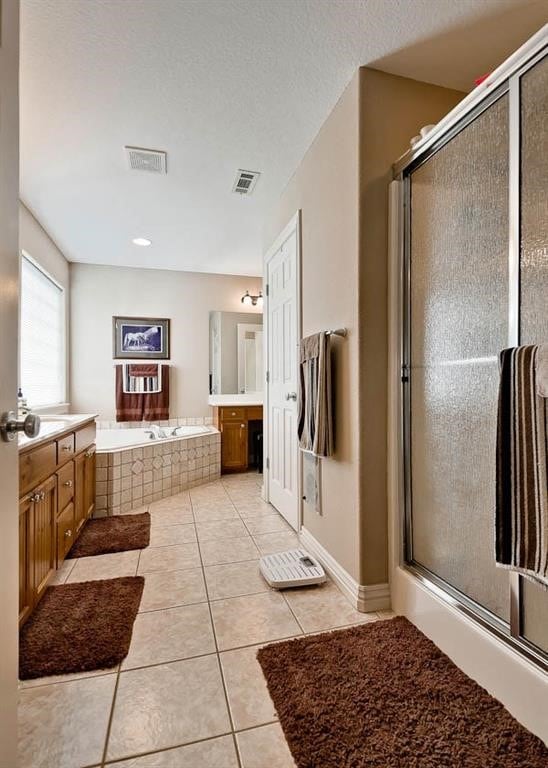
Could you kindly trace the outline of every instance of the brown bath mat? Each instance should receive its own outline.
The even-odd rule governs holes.
[[[271,645],[259,650],[258,656],[285,735],[298,768],[547,768],[548,748],[517,722],[501,704],[461,671],[427,638],[402,616],[345,630]]]
[[[134,621],[138,611],[144,584],[144,577],[122,577],[111,579],[85,582],[49,587],[39,605],[21,630],[19,656],[19,675],[22,680],[46,676],[88,671],[113,667],[123,660],[128,653]]]
[[[80,535],[72,547],[67,557],[75,558],[112,553],[145,548],[149,545],[150,537],[150,513],[142,513],[133,515],[120,515],[88,520]]]

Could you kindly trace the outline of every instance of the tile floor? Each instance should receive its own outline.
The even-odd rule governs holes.
[[[66,561],[56,578],[58,583],[140,574],[145,575],[145,588],[128,656],[117,669],[23,682],[20,691],[20,768],[84,768],[107,765],[111,768],[289,768],[294,767],[255,655],[260,644],[377,619],[378,614],[358,614],[332,582],[321,587],[279,592],[270,590],[257,571],[260,555],[299,545],[296,536],[272,507],[260,499],[261,476],[252,474],[229,476],[150,505],[152,522],[150,546],[145,550]]]

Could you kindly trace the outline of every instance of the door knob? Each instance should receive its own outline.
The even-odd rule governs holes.
[[[0,433],[3,441],[8,442],[12,441],[18,432],[23,432],[27,437],[32,438],[37,437],[40,431],[41,422],[39,416],[31,413],[26,416],[24,420],[18,420],[13,410],[3,413],[0,419]]]
[[[286,395],[286,399],[287,401],[291,400],[296,401],[297,399],[297,394],[296,392],[292,392],[287,394]]]

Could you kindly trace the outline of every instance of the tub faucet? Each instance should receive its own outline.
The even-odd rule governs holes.
[[[162,439],[167,437],[166,432],[159,426],[155,424],[151,424],[149,429],[146,429],[145,432],[150,435],[150,439]]]

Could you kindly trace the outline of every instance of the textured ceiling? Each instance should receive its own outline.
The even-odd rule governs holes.
[[[473,78],[493,68],[546,21],[547,3],[532,0],[163,0],[22,0],[21,59],[21,197],[71,261],[240,274],[261,273],[261,233],[264,216],[284,187],[357,67],[369,64],[391,72],[469,91]],[[122,148],[126,144],[168,151],[168,176],[128,171]],[[252,196],[245,199],[230,192],[238,167],[263,173]],[[154,245],[145,249],[130,244],[137,235],[152,239]]]

